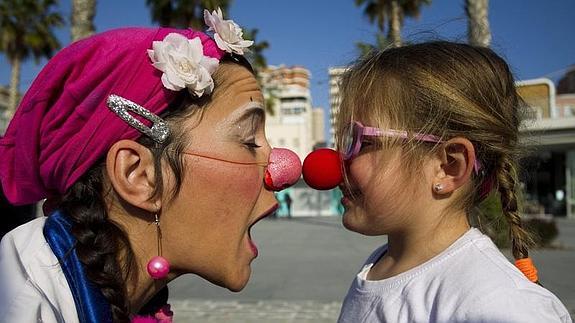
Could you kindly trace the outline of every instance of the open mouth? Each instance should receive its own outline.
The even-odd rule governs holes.
[[[255,256],[256,258],[258,255],[258,251],[257,247],[253,241],[251,235],[251,230],[254,225],[262,219],[273,214],[278,210],[280,204],[276,204],[259,217],[249,226],[248,231],[248,241],[251,249]]]

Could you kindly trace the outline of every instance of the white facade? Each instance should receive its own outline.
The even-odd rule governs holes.
[[[312,100],[309,85],[310,72],[306,69],[301,67],[271,66],[260,74],[266,100],[273,105],[274,115],[266,115],[266,135],[271,146],[291,149],[303,160],[310,153],[317,142],[324,139],[317,136],[317,123],[313,117],[319,113],[312,108]]]

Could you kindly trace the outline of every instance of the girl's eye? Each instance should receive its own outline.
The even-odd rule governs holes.
[[[361,143],[360,151],[361,150],[368,149],[372,146],[373,146],[374,143],[372,141],[368,140],[363,140]]]

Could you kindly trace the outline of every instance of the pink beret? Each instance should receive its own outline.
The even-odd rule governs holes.
[[[17,205],[35,202],[47,197],[64,194],[87,170],[104,157],[110,147],[120,139],[136,139],[142,134],[125,122],[107,107],[106,100],[110,94],[115,94],[139,104],[157,115],[167,108],[178,92],[166,89],[161,82],[162,72],[153,66],[147,51],[152,48],[152,42],[163,40],[166,35],[176,32],[190,39],[199,37],[203,45],[204,55],[220,60],[224,54],[210,37],[203,33],[191,30],[179,30],[168,28],[126,28],[105,32],[72,44],[58,53],[42,70],[25,95],[8,128],[4,137],[0,139],[0,177],[4,193],[10,202]]]

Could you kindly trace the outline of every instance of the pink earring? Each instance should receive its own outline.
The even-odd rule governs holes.
[[[147,272],[152,278],[157,280],[165,278],[168,274],[170,270],[169,262],[165,258],[161,256],[162,247],[161,246],[161,236],[160,221],[156,212],[154,224],[156,225],[158,242],[158,256],[151,258],[147,265]]]
[[[441,193],[444,188],[442,184],[440,183],[436,183],[433,185],[433,189],[435,193]]]

